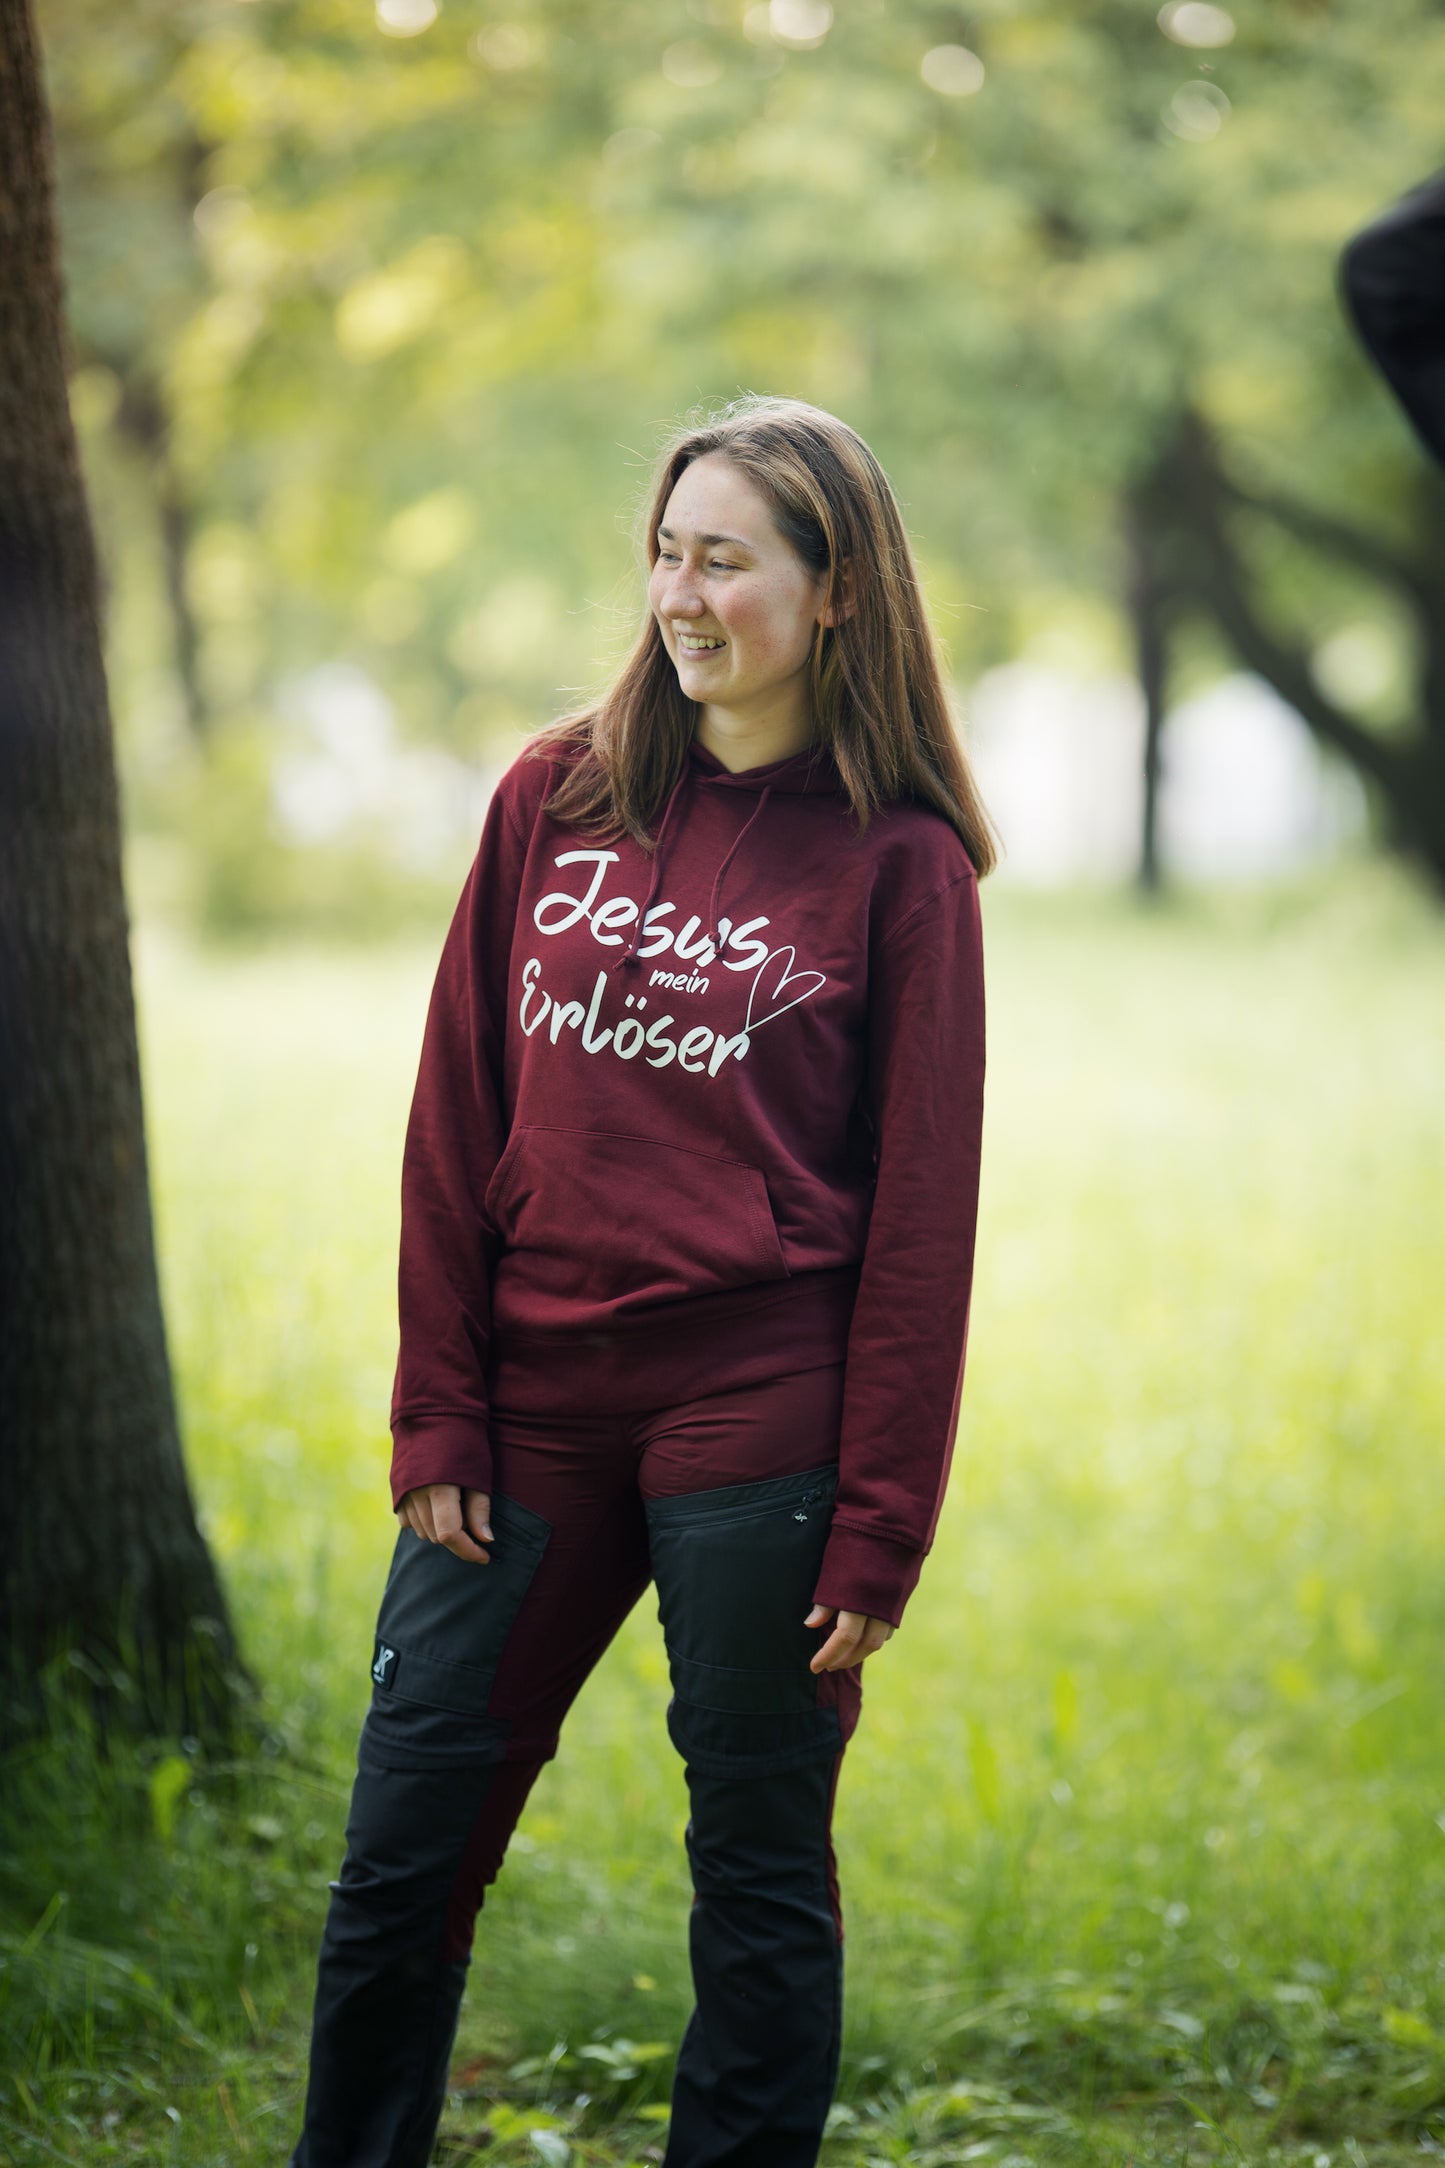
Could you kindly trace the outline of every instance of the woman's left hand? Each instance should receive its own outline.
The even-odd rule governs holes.
[[[815,1603],[804,1623],[809,1628],[819,1628],[831,1620],[837,1620],[834,1630],[810,1661],[810,1670],[815,1673],[852,1667],[880,1648],[895,1631],[891,1623],[865,1615],[845,1610],[838,1611]]]

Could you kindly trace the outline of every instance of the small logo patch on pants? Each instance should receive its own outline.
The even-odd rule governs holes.
[[[398,1652],[384,1643],[379,1642],[371,1669],[372,1679],[384,1686],[389,1685]]]

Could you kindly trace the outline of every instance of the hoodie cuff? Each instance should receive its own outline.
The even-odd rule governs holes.
[[[834,1525],[826,1545],[814,1601],[830,1609],[851,1611],[899,1625],[907,1601],[917,1584],[926,1554],[903,1541],[845,1525]]]
[[[393,1451],[391,1472],[393,1510],[408,1491],[434,1484],[453,1484],[460,1488],[480,1490],[490,1495],[493,1477],[491,1452],[485,1421],[459,1413],[427,1415],[401,1419],[393,1424]]]

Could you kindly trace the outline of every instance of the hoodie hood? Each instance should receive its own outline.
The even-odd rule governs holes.
[[[698,777],[728,787],[746,791],[798,795],[841,795],[842,783],[829,749],[817,742],[777,761],[739,772],[729,771],[695,736],[688,745],[687,766],[698,772]]]

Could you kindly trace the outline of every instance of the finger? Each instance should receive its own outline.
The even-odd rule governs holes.
[[[490,1499],[488,1494],[477,1490],[464,1490],[463,1495],[463,1520],[465,1528],[478,1542],[489,1543],[495,1540],[489,1513]]]
[[[452,1486],[432,1500],[432,1512],[437,1541],[460,1558],[472,1562],[490,1563],[487,1553],[478,1546],[463,1527],[460,1492]]]
[[[860,1663],[883,1646],[894,1630],[889,1622],[864,1615],[843,1613],[839,1622],[856,1625],[858,1632],[856,1655],[852,1660]]]
[[[413,1514],[412,1524],[417,1534],[425,1540],[433,1542],[437,1541],[434,1525],[430,1492],[426,1489],[409,1493]]]
[[[810,1669],[815,1672],[846,1668],[858,1659],[861,1630],[841,1619],[832,1634],[810,1661]]]
[[[804,1622],[806,1628],[816,1628],[826,1623],[837,1615],[834,1609],[815,1603]]]
[[[469,1562],[491,1564],[489,1553],[480,1547],[464,1529],[459,1527],[452,1534],[440,1537],[441,1543],[455,1555]]]
[[[419,1537],[426,1537],[426,1528],[421,1515],[421,1504],[422,1494],[414,1490],[405,1494],[397,1510],[398,1516],[404,1526]]]
[[[848,1667],[853,1646],[852,1639],[844,1632],[836,1628],[823,1647],[811,1661],[810,1667],[816,1674]]]

